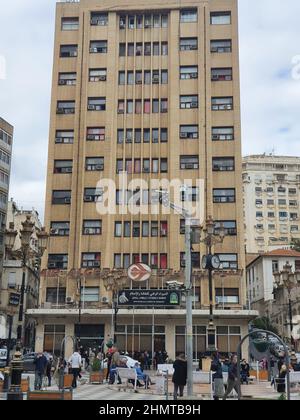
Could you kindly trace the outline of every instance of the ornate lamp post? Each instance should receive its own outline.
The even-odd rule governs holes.
[[[209,315],[208,338],[208,351],[212,352],[216,350],[215,335],[215,331],[213,309],[213,271],[220,268],[221,263],[218,255],[212,255],[212,249],[214,245],[223,243],[226,232],[222,223],[217,231],[216,228],[215,223],[211,217],[209,217],[206,222],[205,228],[201,231],[201,237],[203,232],[205,236],[200,238],[200,242],[205,244],[207,248],[207,255],[204,255],[202,261],[202,268],[208,270],[209,288]]]
[[[116,343],[117,318],[118,310],[118,291],[123,288],[126,284],[127,282],[127,278],[123,275],[118,275],[117,272],[110,272],[104,279],[104,286],[106,290],[112,293],[112,311],[113,315],[112,326],[112,334],[114,342],[115,345]]]
[[[293,289],[300,286],[300,271],[292,272],[292,265],[286,262],[281,272],[275,272],[274,274],[275,284],[277,289],[287,290],[288,294],[289,318],[290,335],[291,345],[293,345],[294,341],[292,333],[293,333],[293,321],[292,306],[292,302],[291,293]]]

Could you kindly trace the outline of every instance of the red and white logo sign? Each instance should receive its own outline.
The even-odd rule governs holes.
[[[142,282],[145,281],[149,279],[151,275],[151,269],[148,265],[141,263],[137,263],[132,265],[128,268],[128,275],[131,280]]]

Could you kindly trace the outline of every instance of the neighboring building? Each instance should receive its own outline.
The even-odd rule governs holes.
[[[3,327],[1,323],[1,315],[5,307],[2,297],[2,275],[4,252],[4,233],[6,225],[6,219],[8,199],[10,176],[11,165],[11,161],[13,138],[13,126],[8,123],[4,119],[0,118],[0,338],[2,337]]]
[[[282,337],[289,338],[289,317],[288,296],[287,291],[278,290],[274,296],[275,286],[274,272],[282,272],[284,265],[288,262],[292,267],[292,271],[300,271],[300,253],[293,250],[278,249],[261,255],[253,256],[252,261],[247,264],[247,298],[250,309],[259,311],[260,316],[264,316],[269,317],[274,324],[278,329]],[[300,315],[300,287],[293,289],[291,293],[292,307],[292,314],[294,318],[294,322],[298,322]],[[300,329],[300,322],[298,326]]]
[[[247,253],[261,253],[270,251],[279,248],[290,248],[292,238],[300,239],[300,157],[294,157],[267,155],[256,155],[244,157],[243,162],[244,206],[244,214],[246,239],[246,247]]]
[[[13,315],[12,334],[12,338],[23,341],[25,347],[30,348],[34,348],[35,332],[35,320],[25,314],[27,309],[37,308],[38,304],[39,282],[39,269],[40,263],[38,259],[32,258],[27,265],[25,271],[25,287],[23,321],[19,322],[20,299],[23,269],[21,260],[17,259],[13,259],[6,253],[5,259],[3,265],[2,288],[2,300],[3,310],[0,319],[1,330],[0,333],[0,338],[7,339],[8,335],[9,323],[7,317]],[[8,230],[12,222],[14,224],[14,228],[18,233],[22,228],[22,224],[26,219],[27,216],[31,216],[30,220],[34,223],[34,230],[40,230],[42,226],[38,214],[35,210],[27,210],[19,209],[12,199],[8,204],[7,222],[6,226]],[[37,238],[33,234],[33,239],[31,245],[32,249],[36,250],[37,243],[36,242]],[[20,248],[20,238],[16,238],[15,250]]]
[[[176,1],[145,5],[136,0],[114,1],[83,0],[57,4],[56,25],[45,223],[51,234],[48,250],[44,257],[39,310],[29,311],[38,321],[36,348],[59,353],[62,337],[80,336],[82,345],[89,347],[98,345],[111,334],[111,299],[104,286],[107,276],[127,277],[126,269],[133,262],[141,261],[150,265],[153,271],[149,287],[162,289],[167,281],[175,277],[184,281],[184,223],[177,214],[164,215],[161,207],[158,215],[120,215],[120,195],[116,195],[117,214],[99,215],[96,208],[102,193],[97,186],[98,179],[109,178],[118,183],[118,173],[126,171],[130,180],[164,178],[168,180],[189,178],[194,182],[188,193],[189,201],[200,201],[196,180],[204,180],[204,195],[199,206],[205,206],[205,217],[212,216],[216,222],[224,222],[228,235],[223,244],[214,248],[220,256],[225,273],[215,273],[214,292],[216,305],[217,345],[221,352],[235,352],[241,336],[248,332],[248,322],[254,314],[244,308],[246,302],[244,236],[242,206],[242,179],[237,1],[204,0]],[[171,357],[185,351],[185,309],[183,301],[180,309],[120,309],[118,316],[117,338],[120,349],[128,351],[154,351],[166,349]],[[207,275],[200,270],[200,256],[207,252],[204,245],[193,245],[195,359],[206,350],[209,300]],[[72,339],[66,339],[66,353],[71,353]],[[149,204],[148,191],[143,190],[143,204]],[[81,293],[81,324],[79,329],[79,297]]]

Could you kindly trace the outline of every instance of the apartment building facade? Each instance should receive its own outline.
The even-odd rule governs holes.
[[[11,161],[13,138],[13,134],[14,130],[13,126],[6,121],[0,117],[0,319],[1,321],[3,312],[5,310],[5,306],[3,302],[3,292],[2,277],[4,253],[4,236],[6,225],[6,221],[8,201],[9,188],[11,165]],[[0,321],[0,338],[3,338],[4,330],[1,332],[2,326]]]
[[[244,212],[245,228],[245,240],[246,248],[248,253],[259,253],[268,252],[280,248],[290,248],[292,238],[300,239],[300,216],[299,212],[300,194],[300,157],[295,157],[268,155],[244,156],[243,163]]]
[[[148,288],[164,288],[168,279],[184,280],[184,220],[175,212],[165,215],[160,205],[158,214],[150,213],[150,191],[140,190],[137,204],[149,206],[147,214],[120,214],[122,200],[118,176],[125,173],[129,180],[178,179],[192,181],[181,201],[182,207],[188,200],[203,207],[204,218],[213,216],[217,230],[222,222],[228,232],[224,243],[215,247],[214,252],[220,255],[223,270],[214,274],[214,295],[216,319],[216,340],[219,350],[225,353],[235,351],[241,336],[247,332],[248,320],[254,315],[244,307],[246,301],[244,239],[242,209],[240,104],[239,91],[238,30],[237,2],[214,0],[208,2],[203,0],[154,2],[150,5],[131,0],[121,3],[110,1],[82,0],[78,2],[57,3],[46,206],[46,225],[51,233],[49,246],[43,262],[39,308],[30,312],[38,321],[36,348],[58,353],[64,336],[68,354],[72,348],[72,337],[80,336],[82,345],[90,347],[98,345],[112,335],[112,297],[105,287],[108,278],[125,279],[126,287],[140,287],[127,281],[127,269],[131,263],[144,262],[153,269]],[[171,357],[185,350],[185,299],[178,308],[133,308],[119,310],[116,334],[119,349],[130,352],[167,350]],[[195,244],[192,250],[194,302],[194,359],[206,351],[209,305],[208,280],[205,271],[201,271],[200,256],[206,253],[205,245]],[[98,181],[108,178],[117,184],[114,202],[117,212],[100,215],[97,209],[103,197]],[[199,178],[203,183],[203,201],[197,183]],[[138,192],[130,189],[129,197]]]

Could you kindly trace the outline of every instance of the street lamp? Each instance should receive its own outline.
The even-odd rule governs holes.
[[[159,194],[161,204],[173,210],[184,218],[185,222],[185,284],[186,306],[186,342],[187,364],[187,395],[191,398],[193,395],[193,314],[192,277],[192,266],[191,255],[192,243],[191,226],[192,216],[186,209],[176,205],[169,200],[168,194],[166,191],[156,190],[154,191]]]
[[[32,243],[35,224],[31,220],[31,216],[28,215],[22,225],[19,235],[20,243],[16,245],[16,239],[18,235],[18,231],[15,230],[14,223],[10,223],[9,228],[5,232],[5,246],[10,257],[20,260],[22,264],[22,279],[19,311],[18,322],[23,323],[24,303],[24,297],[26,290],[25,284],[26,276],[26,267],[30,260],[36,257],[41,258],[47,246],[48,238],[49,236],[43,228],[35,233],[38,239],[37,247],[34,247]],[[23,332],[22,324],[21,323],[21,339]],[[11,343],[9,342],[8,354],[10,351]],[[12,321],[8,326],[12,327]],[[11,331],[8,336],[11,337]],[[14,247],[19,246],[18,249]],[[9,360],[9,353],[8,358]]]
[[[208,270],[209,290],[209,315],[208,338],[208,351],[211,352],[216,351],[215,332],[213,309],[213,271],[220,268],[221,263],[218,255],[212,255],[212,249],[214,245],[223,243],[226,233],[222,222],[218,228],[216,228],[216,224],[210,216],[206,221],[205,228],[201,230],[204,234],[204,238],[200,237],[200,242],[205,244],[207,248],[207,255],[204,255],[202,261],[202,268]]]
[[[286,262],[281,272],[275,272],[274,274],[275,284],[277,289],[286,289],[288,292],[289,317],[290,333],[291,346],[294,342],[292,332],[293,334],[293,323],[292,304],[291,293],[293,289],[300,286],[300,271],[292,272],[292,265]]]
[[[115,345],[117,340],[116,337],[117,324],[118,304],[118,291],[123,288],[126,284],[127,280],[127,278],[121,275],[118,275],[116,271],[115,273],[114,271],[108,274],[104,279],[104,286],[106,290],[111,292],[112,294],[112,314],[113,312],[112,330],[113,330],[111,335],[113,336],[114,343]]]

